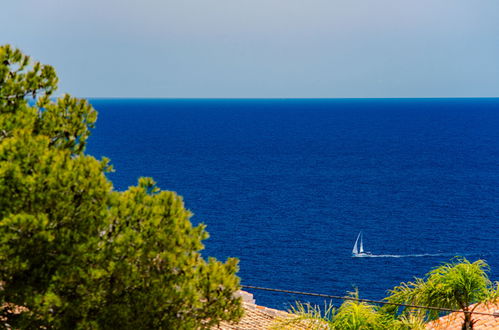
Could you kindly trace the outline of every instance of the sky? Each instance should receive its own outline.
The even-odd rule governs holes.
[[[12,44],[41,62],[55,66],[60,79],[59,92],[81,97],[158,97],[181,98],[317,98],[385,97],[499,97],[499,1],[495,0],[144,0],[12,0],[3,2],[0,14],[0,44]]]

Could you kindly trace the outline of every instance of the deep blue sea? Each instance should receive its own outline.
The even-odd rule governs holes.
[[[194,213],[193,222],[206,224],[211,237],[205,241],[204,257],[213,256],[224,261],[228,257],[239,257],[241,284],[341,295],[358,287],[361,298],[382,299],[387,290],[416,276],[422,276],[434,267],[459,254],[473,261],[483,257],[491,267],[491,278],[499,281],[499,99],[93,99],[89,100],[99,112],[99,118],[86,151],[96,157],[109,156],[116,171],[109,176],[118,191],[136,183],[139,176],[152,176],[162,189],[175,191],[184,197],[186,207]],[[323,300],[253,290],[257,304],[286,310],[295,299],[322,304]],[[365,247],[379,258],[352,258],[351,253],[356,237],[362,229]]]

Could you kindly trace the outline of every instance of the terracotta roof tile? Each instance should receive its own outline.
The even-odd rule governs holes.
[[[479,315],[475,314],[471,317],[476,321],[474,325],[474,330],[480,330],[499,329],[499,300],[494,303],[482,304],[475,308],[475,312],[488,313],[492,314],[496,314],[495,316],[491,315]],[[458,329],[462,328],[461,327],[463,322],[463,314],[459,312],[455,312],[448,315],[442,317],[437,320],[428,323],[427,328],[429,330]],[[470,307],[472,308],[476,305],[472,305]]]
[[[262,306],[256,305],[252,294],[244,291],[239,291],[237,294],[242,297],[243,301],[244,315],[238,324],[231,324],[227,322],[222,322],[218,329],[223,330],[248,330],[275,329],[278,324],[277,320],[292,318],[293,315],[283,311]],[[279,329],[286,329],[290,330],[295,329],[310,329],[303,324],[292,324],[294,325],[287,326],[279,325]]]
[[[238,324],[231,324],[224,322],[220,325],[219,329],[224,330],[236,330],[270,329],[278,317],[289,317],[288,313],[281,311],[275,310],[261,306],[249,303],[243,302],[244,314],[241,320]]]

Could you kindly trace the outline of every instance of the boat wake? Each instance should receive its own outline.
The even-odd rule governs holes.
[[[353,255],[353,257],[362,258],[396,258],[415,257],[452,257],[456,255],[457,254],[441,253],[436,253],[432,254],[428,253],[424,253],[422,254],[370,254],[361,254]]]
[[[470,254],[464,254],[442,253],[427,253],[405,254],[374,254],[370,252],[364,251],[363,242],[363,233],[364,232],[360,231],[355,242],[354,246],[352,250],[352,257],[359,258],[399,258],[422,257],[446,257],[465,256]]]

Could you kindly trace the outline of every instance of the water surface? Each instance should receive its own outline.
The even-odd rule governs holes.
[[[110,157],[117,172],[109,175],[117,190],[136,184],[138,176],[152,176],[162,189],[174,190],[184,197],[186,205],[194,214],[193,223],[204,222],[211,236],[202,255],[220,258],[236,257],[240,259],[240,275],[243,284],[342,295],[356,287],[363,298],[380,299],[393,286],[423,274],[455,255],[465,255],[470,259],[485,258],[492,268],[492,277],[496,280],[499,273],[498,235],[499,229],[499,99],[354,99],[278,100],[92,99],[92,103],[99,111],[99,118],[87,150],[91,155]],[[254,291],[257,304],[283,309],[298,297]],[[351,251],[359,230],[364,230],[364,246],[378,258],[351,258]]]

